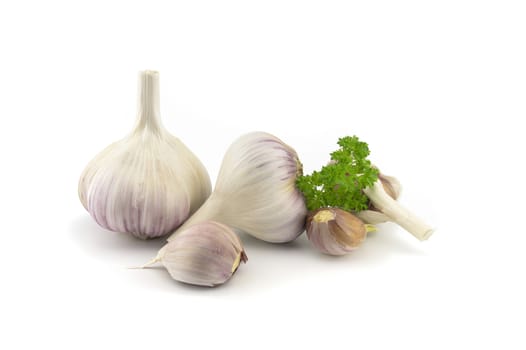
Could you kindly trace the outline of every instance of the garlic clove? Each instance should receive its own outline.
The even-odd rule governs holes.
[[[80,177],[78,190],[81,203],[100,226],[112,231],[130,233],[142,239],[158,237],[167,234],[176,228],[204,202],[211,192],[211,184],[207,171],[197,157],[177,138],[168,133],[161,123],[159,109],[159,76],[157,72],[145,71],[139,74],[139,111],[135,127],[131,134],[121,140],[110,145],[95,157],[87,166]]]
[[[292,241],[304,231],[305,220],[307,213],[304,198],[295,185],[297,176],[302,173],[302,165],[295,150],[273,135],[263,132],[253,132],[241,136],[229,147],[223,159],[213,193],[198,211],[171,236],[169,240],[176,236],[179,231],[196,223],[211,220],[218,221],[265,241],[276,243]]]
[[[311,212],[307,218],[307,235],[312,244],[319,250],[324,253],[331,255],[344,255],[356,249],[365,239],[368,231],[372,230],[373,228],[364,224],[360,219],[351,213],[338,208],[321,208]]]
[[[231,228],[223,224],[212,221],[207,221],[189,227],[182,231],[162,248],[155,259],[149,264],[160,261],[168,271],[173,279],[189,284],[212,287],[225,283],[237,270],[241,262],[246,263],[247,258],[240,240]]]

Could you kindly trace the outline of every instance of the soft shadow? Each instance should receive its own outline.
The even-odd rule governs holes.
[[[197,292],[200,295],[212,295],[216,296],[221,295],[230,295],[231,290],[239,292],[239,288],[246,290],[250,286],[245,284],[243,276],[247,272],[243,270],[243,266],[227,281],[223,284],[212,287],[192,285],[172,279],[168,272],[161,266],[155,266],[142,269],[134,269],[139,273],[141,272],[148,273],[147,275],[135,274],[132,277],[135,283],[143,288],[146,288],[157,291],[161,288],[162,291],[172,294],[175,293],[181,293],[191,295],[196,295]]]
[[[366,241],[368,254],[375,258],[380,258],[389,255],[402,255],[423,256],[427,255],[425,251],[425,246],[426,242],[421,242],[415,238],[409,233],[393,224],[385,224],[383,225],[378,225],[378,231],[369,233]]]
[[[142,240],[130,234],[122,233],[118,233],[106,230],[97,225],[89,215],[84,215],[76,218],[70,223],[70,238],[83,250],[92,255],[111,259],[114,258],[121,258],[123,254],[130,255],[141,255],[153,257],[165,242],[165,237],[147,240]]]
[[[300,251],[306,248],[307,242],[301,238],[306,235],[304,233],[294,240],[290,242],[284,243],[272,243],[261,240],[254,237],[248,234],[244,233],[238,233],[239,236],[243,243],[245,250],[249,251],[252,250],[262,251],[267,250],[288,251],[286,252],[295,251]]]
[[[160,264],[144,269],[131,270],[129,277],[138,286],[154,290],[161,289],[168,293],[175,293],[207,295],[231,295],[233,290],[237,296],[240,290],[251,294],[282,287],[306,278],[308,274],[317,275],[329,271],[344,271],[348,268],[359,267],[367,269],[384,265],[387,260],[401,256],[412,256],[416,258],[427,255],[424,245],[409,234],[393,225],[386,224],[378,226],[378,232],[370,233],[364,243],[355,251],[343,256],[332,256],[324,254],[314,248],[304,233],[291,242],[280,244],[265,242],[246,234],[239,234],[249,259],[247,264],[242,264],[231,279],[222,285],[211,288],[190,285],[173,280],[165,269]],[[131,235],[112,232],[101,228],[86,214],[74,219],[70,224],[69,236],[78,247],[92,257],[105,261],[123,268],[138,266],[153,258],[166,241],[166,237],[149,240],[141,240]]]
[[[345,255],[339,256],[329,255],[321,252],[315,248],[304,233],[292,242],[282,244],[268,243],[245,234],[240,235],[249,259],[248,265],[254,262],[259,264],[259,260],[263,260],[268,269],[283,271],[296,266],[302,271],[310,269],[314,270],[321,269],[347,266],[376,267],[397,256],[412,256],[416,258],[426,256],[425,243],[420,242],[406,232],[393,225],[379,225],[378,232],[371,232],[359,248]],[[286,274],[293,278],[301,274],[289,270]],[[260,274],[265,272],[258,269]]]

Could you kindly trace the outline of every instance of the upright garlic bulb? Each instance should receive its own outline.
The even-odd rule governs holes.
[[[224,157],[213,192],[201,208],[182,225],[168,240],[173,239],[177,233],[185,228],[200,222],[211,220],[220,222],[247,233],[262,240],[270,242],[287,242],[294,239],[303,232],[307,211],[303,196],[296,187],[295,183],[297,175],[302,173],[302,167],[295,150],[273,135],[263,132],[252,132],[239,137],[229,148]]]
[[[160,118],[159,89],[159,74],[154,71],[144,71],[139,74],[139,97],[137,122],[135,128],[127,137],[110,145],[95,157],[87,166],[80,178],[78,192],[83,205],[100,226],[113,231],[130,233],[143,239],[165,235],[176,228],[204,202],[211,192],[211,184],[207,171],[195,155],[177,138],[168,133],[162,125]]]

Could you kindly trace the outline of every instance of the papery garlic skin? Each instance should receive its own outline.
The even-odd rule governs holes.
[[[367,187],[364,192],[370,200],[373,206],[379,211],[389,218],[389,220],[399,225],[418,239],[422,241],[426,240],[433,234],[434,229],[425,222],[403,206],[394,199],[386,192],[382,183],[379,179],[371,187]]]
[[[399,181],[394,177],[380,174],[377,181],[371,186],[364,189],[364,192],[370,200],[370,208],[354,214],[366,223],[375,225],[380,223],[393,222],[402,227],[418,239],[422,241],[426,240],[434,233],[434,229],[406,208],[401,205],[397,200],[401,192],[401,186]]]
[[[383,187],[386,193],[392,198],[396,200],[400,197],[401,192],[402,188],[400,183],[398,179],[392,176],[385,175],[381,173],[379,173],[378,178],[380,180]]]
[[[196,223],[208,220],[216,220],[267,242],[279,243],[292,241],[304,231],[305,220],[307,213],[304,198],[295,185],[296,177],[302,173],[302,166],[295,150],[273,135],[263,132],[251,132],[240,137],[230,146],[225,155],[220,169],[214,190],[209,198],[197,212],[186,221],[182,227],[171,236],[169,240],[177,236],[179,231]]]
[[[356,216],[348,212],[338,208],[321,208],[310,213],[307,219],[306,230],[308,238],[317,249],[326,254],[333,255],[344,255],[354,250],[365,240],[369,228]]]
[[[162,248],[156,258],[145,266],[150,265],[158,261],[162,263],[174,280],[194,285],[213,287],[225,283],[235,273],[241,262],[246,262],[247,258],[241,241],[231,228],[223,224],[212,221],[205,221],[183,230]]]
[[[99,225],[111,231],[130,233],[142,239],[158,237],[167,234],[176,228],[204,202],[211,192],[211,184],[207,171],[197,157],[177,138],[168,133],[161,124],[159,109],[159,77],[157,72],[147,71],[139,73],[139,111],[135,128],[129,136],[108,146],[91,161],[82,173],[79,183],[79,197],[83,205]]]
[[[355,213],[360,219],[366,223],[376,225],[374,224],[384,223],[390,221],[390,218],[380,211],[371,203],[370,209],[361,211]],[[399,198],[402,188],[400,182],[394,177],[385,175],[379,172],[378,179],[381,183],[384,190],[389,196],[395,200]]]

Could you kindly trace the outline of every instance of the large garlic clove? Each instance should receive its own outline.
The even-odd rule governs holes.
[[[90,162],[80,177],[79,186],[79,196],[83,205],[99,225],[113,231],[130,233],[140,238],[146,239],[164,235],[172,231],[177,227],[204,202],[211,192],[211,184],[207,171],[195,155],[177,138],[168,133],[161,124],[159,109],[159,74],[153,71],[144,71],[139,74],[139,101],[137,122],[134,130],[129,136],[107,147]]]
[[[354,250],[365,240],[368,230],[371,230],[370,226],[365,225],[358,217],[346,211],[336,208],[321,208],[310,213],[307,219],[306,229],[308,238],[315,247],[322,252],[331,255],[344,255]]]
[[[162,248],[156,258],[144,266],[148,266],[156,262],[161,262],[168,271],[172,278],[178,281],[190,284],[211,287],[225,283],[235,273],[241,262],[246,262],[247,258],[240,240],[230,227],[214,221],[207,221],[195,225],[183,230]]]
[[[185,222],[183,226],[171,236],[169,240],[176,236],[179,231],[194,224],[208,220],[218,221],[265,241],[278,243],[291,241],[303,232],[307,211],[303,196],[295,186],[296,178],[302,171],[302,167],[295,150],[273,135],[263,132],[253,132],[244,135],[237,139],[229,148],[224,157],[213,193],[198,211]]]

